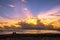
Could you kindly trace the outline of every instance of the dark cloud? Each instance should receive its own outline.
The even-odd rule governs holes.
[[[52,29],[53,29],[53,26],[51,25],[45,26],[41,21],[40,23],[37,19],[37,24],[36,25],[30,24],[23,22],[18,23],[18,25],[21,25],[22,27],[22,29],[35,29],[39,30],[44,29],[49,29],[47,30]]]

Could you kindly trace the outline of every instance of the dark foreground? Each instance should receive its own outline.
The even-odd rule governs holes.
[[[0,35],[0,40],[60,40],[60,34],[18,34],[15,33],[11,34],[5,34],[7,35],[3,34],[5,35]]]

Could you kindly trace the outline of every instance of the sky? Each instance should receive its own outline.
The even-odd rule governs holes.
[[[34,19],[33,18],[39,19],[43,24],[48,25],[50,25],[48,24],[55,26],[53,27],[57,26],[55,27],[60,27],[60,0],[0,0],[0,26],[2,27],[6,26],[6,25],[10,27],[12,25],[17,27],[20,25],[15,25],[19,22],[24,22],[22,23],[26,22],[30,23],[29,22],[35,23],[35,21],[38,22]],[[53,23],[53,24],[50,23],[54,22]]]
[[[18,18],[21,17],[21,18],[24,17],[27,14],[27,17],[29,14],[26,13],[31,13],[30,15],[32,14],[33,15],[35,16],[39,14],[39,12],[44,12],[50,10],[56,7],[56,6],[57,8],[60,7],[60,0],[0,0],[0,16],[5,18],[14,18],[15,17],[15,18]],[[40,13],[41,15],[42,13]],[[43,13],[43,14],[45,14]]]

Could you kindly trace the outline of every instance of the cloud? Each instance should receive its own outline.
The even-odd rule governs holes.
[[[21,0],[22,2],[26,2],[26,0]]]
[[[0,27],[4,28],[5,26],[10,27],[14,26],[17,27],[17,25],[15,25],[19,22],[18,21],[11,19],[5,18],[1,16],[0,17]]]
[[[53,14],[48,15],[50,16],[55,16],[60,17],[60,13],[57,13]]]
[[[33,17],[33,16],[29,9],[25,7],[23,8],[23,12],[26,17],[26,18],[30,18]]]
[[[55,17],[56,19],[56,16],[60,16],[60,7],[56,7],[52,9],[45,12],[41,12],[38,14],[38,18],[54,18]]]
[[[51,23],[52,22],[56,21],[60,19],[60,7],[54,7],[56,8],[52,8],[52,9],[45,12],[40,12],[37,17],[42,20],[40,21],[47,25]]]
[[[7,5],[12,8],[15,7],[14,5],[10,4]]]
[[[27,21],[27,18],[33,18],[34,17],[30,11],[27,7],[22,7],[22,14],[24,15],[20,15],[20,13],[16,13],[16,12],[10,16],[8,14],[7,16],[11,19],[5,18],[0,16],[0,22],[4,22],[2,23],[7,22],[9,26],[14,25],[17,23],[18,23],[18,21],[24,17],[23,21],[24,20],[25,22],[25,18]],[[40,12],[37,17],[40,19],[43,24],[49,24],[50,23],[58,19],[60,19],[59,15],[60,17],[60,8],[59,7],[55,7],[57,8],[54,8],[45,12]],[[33,29],[31,26],[35,26],[34,27],[36,26],[28,24],[25,23],[25,25],[23,22],[21,26],[25,27],[26,25],[28,29],[30,27]],[[13,8],[14,7],[16,6],[9,4],[8,6]],[[40,26],[42,25],[37,25],[36,27],[39,26]],[[42,26],[45,27],[44,25]],[[4,25],[5,25],[5,24],[4,23]]]

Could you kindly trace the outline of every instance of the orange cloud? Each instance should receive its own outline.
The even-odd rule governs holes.
[[[37,17],[42,20],[41,20],[43,23],[48,24],[54,21],[56,21],[56,20],[60,19],[60,17],[59,16],[57,16],[57,14],[60,15],[60,7],[57,7],[45,12],[40,12],[40,14],[39,13]],[[52,13],[53,15],[51,15]],[[54,16],[55,15],[55,16]]]
[[[41,21],[41,23],[43,23],[44,25],[53,25],[54,27],[60,27],[60,23],[59,22],[57,22],[57,20],[59,20],[60,18],[58,15],[60,15],[60,8],[54,8],[50,10],[45,12],[40,12],[40,14],[37,15],[37,17],[36,17],[37,19],[34,19],[34,17],[30,11],[27,7],[24,7],[22,8],[23,15],[20,15],[19,13],[14,14],[10,16],[9,15],[6,16],[9,17],[9,19],[8,18],[5,18],[0,16],[0,27],[3,27],[4,28],[4,26],[8,26],[8,27],[11,27],[14,26],[14,27],[22,27],[21,25],[18,24],[18,22],[23,22],[23,23],[25,22],[29,24],[37,24],[37,19],[39,19]],[[53,22],[53,24],[51,24]],[[23,20],[23,21],[20,20]],[[33,18],[33,19],[32,19]],[[24,22],[23,21],[24,21]],[[56,22],[55,22],[56,21]],[[57,24],[56,24],[57,23]],[[58,25],[58,26],[57,26]]]

